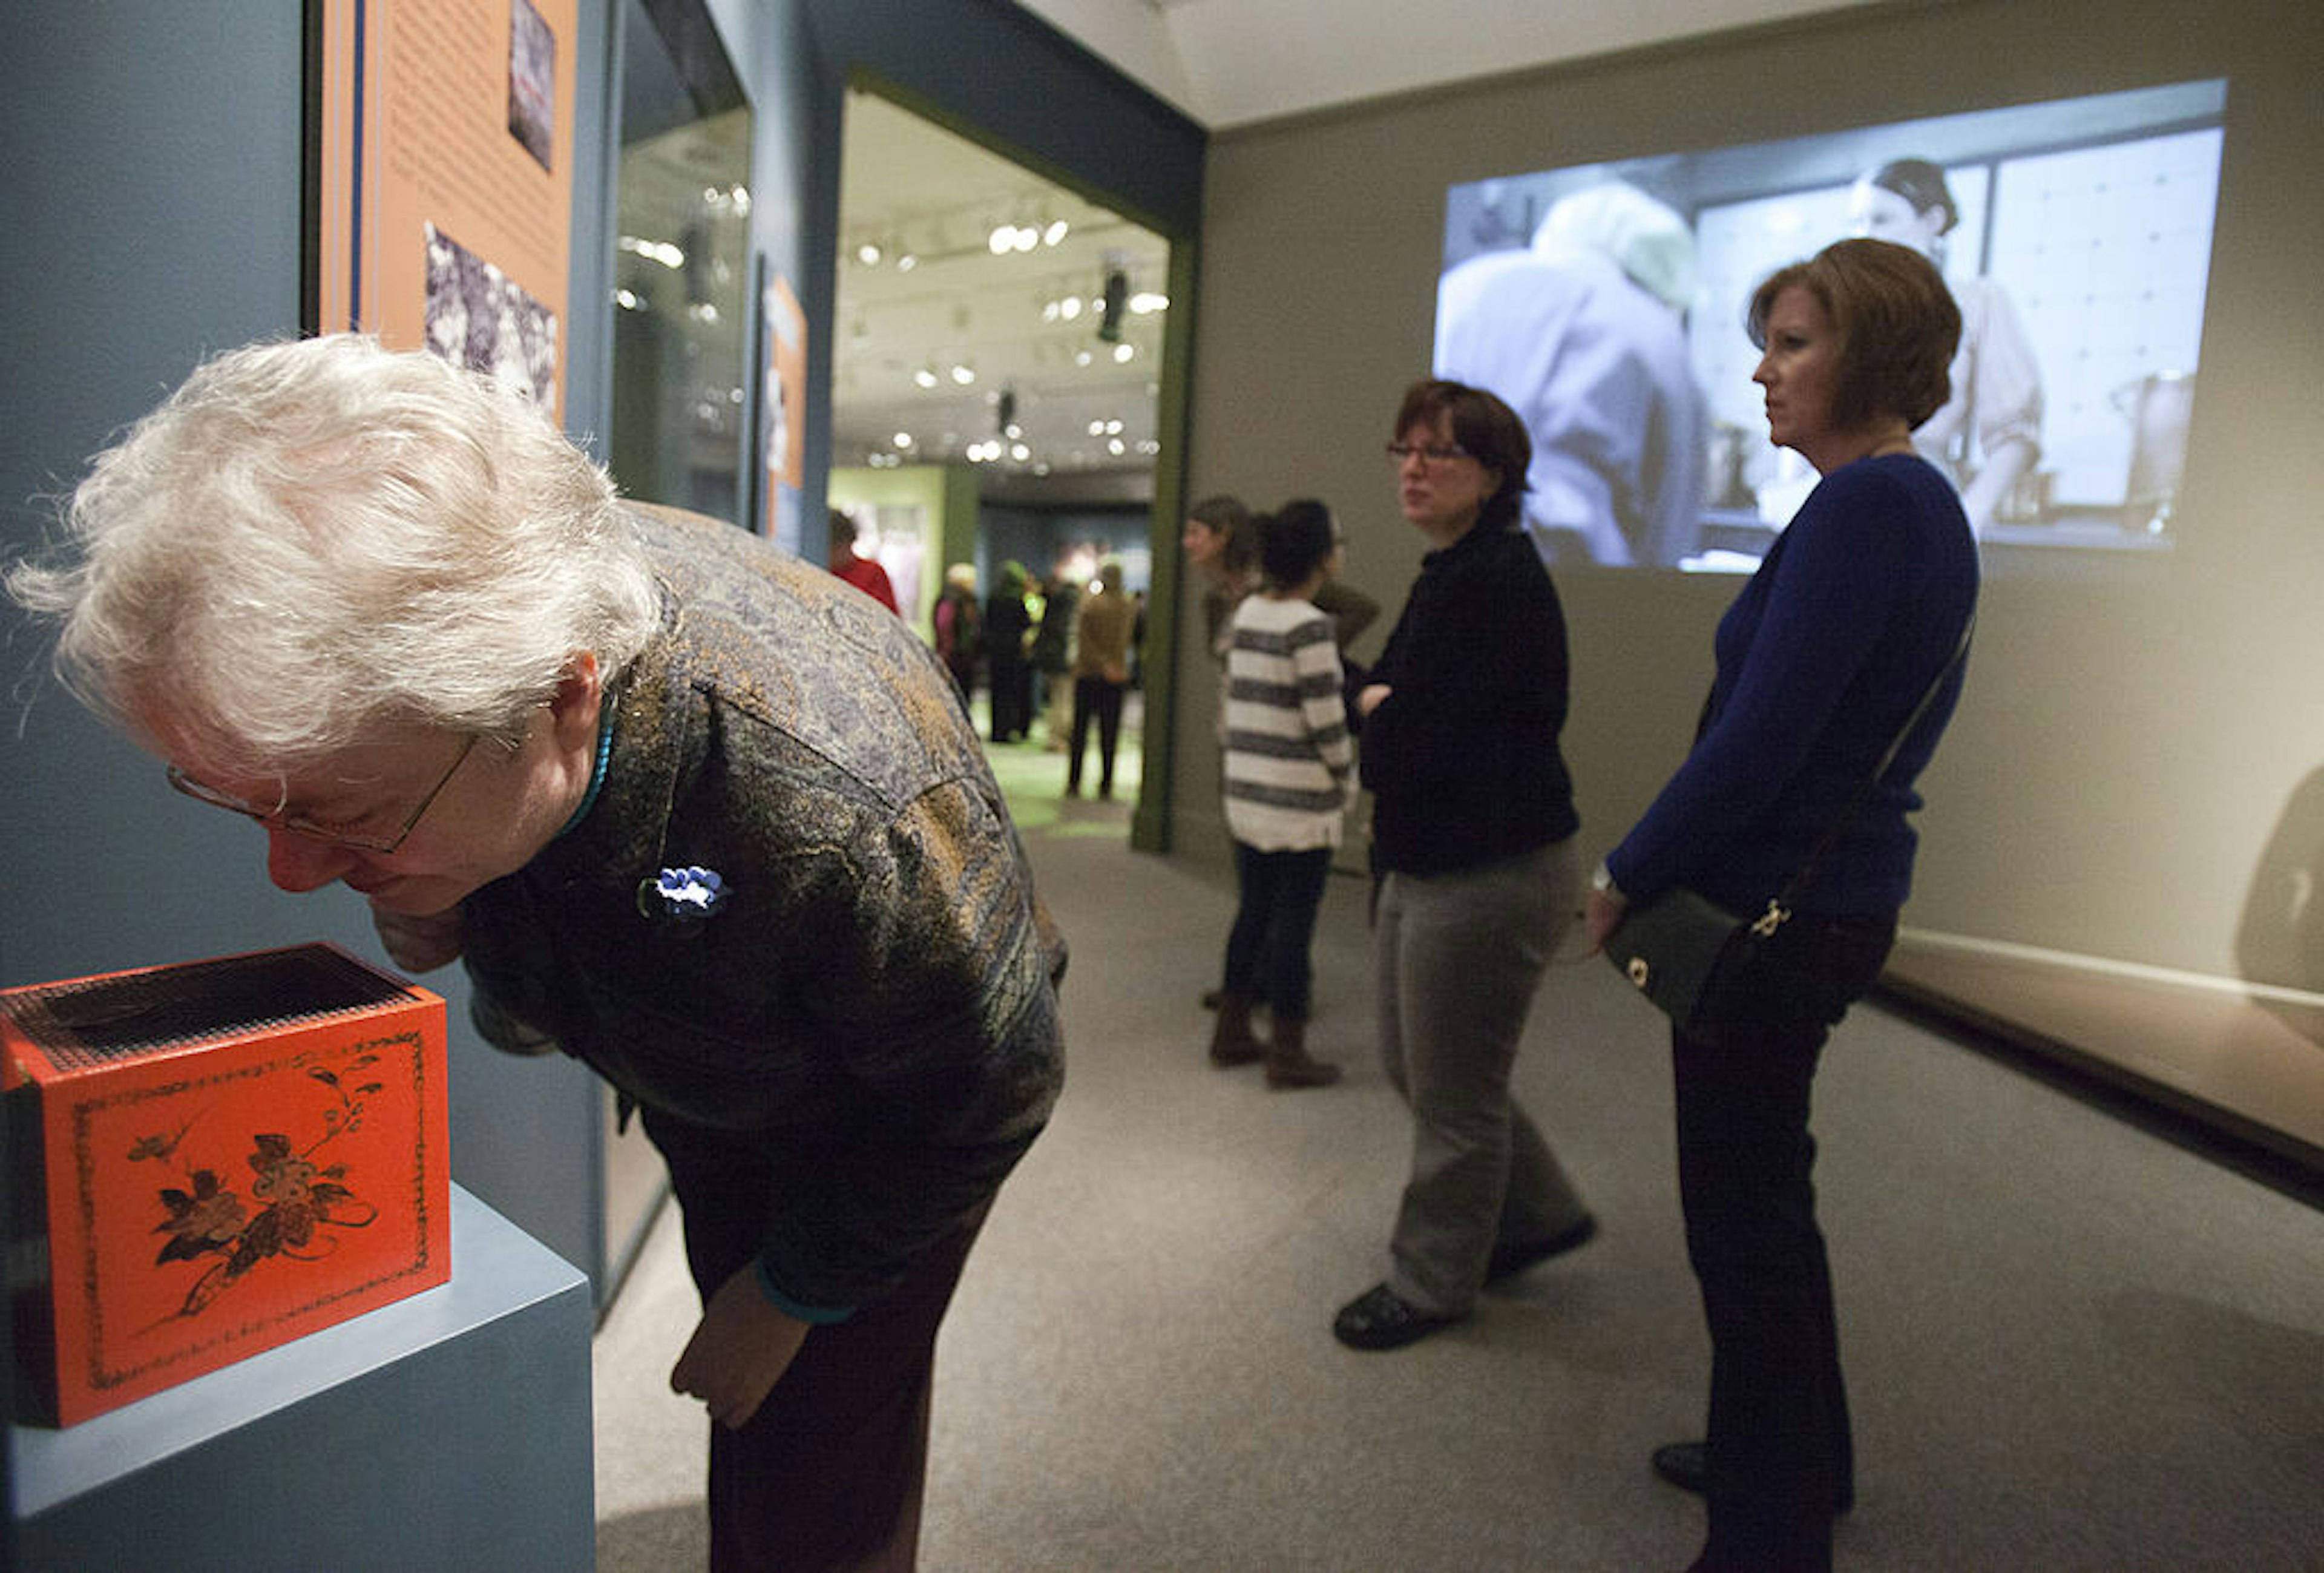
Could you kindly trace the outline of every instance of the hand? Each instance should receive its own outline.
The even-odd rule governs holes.
[[[1358,692],[1356,703],[1359,716],[1368,717],[1391,696],[1392,689],[1390,685],[1375,683],[1367,685]]]
[[[1593,956],[1601,953],[1606,941],[1619,926],[1627,912],[1627,902],[1618,896],[1601,890],[1592,890],[1587,897],[1583,917],[1588,945],[1587,955]]]
[[[809,1323],[792,1317],[769,1302],[758,1284],[754,1267],[747,1264],[720,1286],[669,1375],[673,1392],[703,1399],[712,1420],[732,1430],[749,1422],[790,1364],[811,1328]]]
[[[429,972],[457,959],[462,952],[461,930],[463,909],[458,903],[441,912],[420,916],[391,912],[374,903],[372,910],[373,921],[388,957],[399,967],[410,972]]]

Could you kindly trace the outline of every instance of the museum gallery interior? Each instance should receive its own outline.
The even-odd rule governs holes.
[[[1812,483],[1767,442],[1743,308],[1759,277],[1848,232],[1869,171],[1923,162],[1945,189],[1932,260],[2018,369],[1951,441],[1962,484],[2015,442],[2008,486],[1977,508],[1983,580],[1964,696],[1920,791],[1914,889],[1886,975],[1826,1049],[1814,1124],[1858,1463],[1836,1564],[1868,1569],[2314,1568],[2324,1536],[2324,535],[2311,390],[2324,360],[2318,8],[2247,0],[2193,10],[2153,0],[1729,0],[1664,13],[1308,0],[128,0],[47,8],[2,65],[12,421],[0,461],[8,560],[41,555],[89,459],[217,351],[349,328],[466,362],[543,406],[630,497],[706,511],[819,564],[841,509],[927,640],[946,569],[1116,565],[1145,602],[1122,792],[1077,799],[1039,741],[988,749],[1045,900],[1068,936],[1065,1092],[988,1219],[940,1338],[919,1562],[945,1570],[1683,1567],[1702,1542],[1702,1506],[1654,1476],[1647,1453],[1699,1428],[1710,1356],[1678,1211],[1667,1022],[1572,939],[1547,967],[1513,1080],[1590,1198],[1599,1238],[1488,1292],[1474,1317],[1409,1350],[1360,1354],[1333,1341],[1333,1309],[1379,1274],[1412,1128],[1375,1052],[1365,802],[1352,809],[1316,928],[1311,1044],[1345,1079],[1295,1098],[1204,1056],[1237,879],[1219,793],[1221,689],[1180,528],[1199,498],[1325,499],[1346,541],[1341,577],[1386,612],[1345,653],[1374,661],[1422,561],[1380,449],[1405,387],[1457,365],[1451,327],[1474,281],[1545,247],[1574,196],[1643,191],[1683,238],[1652,282],[1699,402],[1683,505],[1651,547],[1532,519],[1568,624],[1573,699],[1563,737],[1590,862],[1615,845],[1687,753],[1720,618]],[[399,975],[353,890],[275,891],[257,831],[193,800],[55,681],[45,630],[8,602],[0,1153],[10,1204],[6,1565],[659,1569],[705,1565],[703,1410],[667,1383],[699,1311],[659,1158],[583,1065],[489,1048],[460,967]],[[218,1174],[256,1197],[339,1153],[298,1251],[217,1234]]]

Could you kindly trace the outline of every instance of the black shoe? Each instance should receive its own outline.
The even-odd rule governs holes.
[[[1593,1240],[1600,1229],[1594,1217],[1585,1214],[1579,1221],[1556,1233],[1530,1241],[1497,1244],[1491,1252],[1483,1282],[1489,1285],[1507,1280],[1554,1257],[1575,1250]]]
[[[1461,1319],[1427,1314],[1401,1299],[1385,1283],[1379,1284],[1340,1309],[1332,1328],[1337,1339],[1348,1347],[1363,1350],[1387,1350],[1405,1346]]]
[[[1698,1440],[1671,1443],[1655,1448],[1650,1457],[1654,1473],[1667,1483],[1699,1495],[1707,1494],[1708,1475],[1706,1444]],[[1837,1515],[1845,1515],[1851,1512],[1854,1504],[1852,1484],[1842,1484],[1835,1507]]]
[[[1707,1448],[1702,1441],[1682,1441],[1657,1447],[1651,1455],[1651,1466],[1655,1475],[1669,1484],[1699,1495],[1707,1493]]]

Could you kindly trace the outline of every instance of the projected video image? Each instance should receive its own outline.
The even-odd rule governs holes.
[[[2193,401],[2218,185],[2227,83],[2213,80],[1476,181],[1449,190],[1434,342],[1436,374],[1493,389],[1526,420],[1536,448],[1526,523],[1550,561],[1748,572],[1818,478],[1803,458],[1770,446],[1744,312],[1760,279],[1836,239],[1863,234],[1914,245],[1935,260],[1952,287],[1965,323],[1950,403],[1914,434],[1923,454],[1953,477],[1993,568],[2019,551],[2156,552],[2184,532],[2178,497]]]

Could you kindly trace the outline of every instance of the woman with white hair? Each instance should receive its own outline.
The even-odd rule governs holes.
[[[962,701],[940,665],[899,621],[829,576],[715,522],[620,504],[608,480],[534,407],[438,360],[346,335],[223,354],[97,460],[69,506],[71,560],[10,575],[19,602],[61,623],[58,665],[78,693],[166,762],[171,785],[262,825],[273,883],[292,893],[344,884],[367,897],[389,957],[418,972],[462,960],[479,1031],[503,1049],[573,1053],[612,1081],[669,1161],[706,1309],[670,1377],[710,1412],[713,1568],[909,1567],[917,1531],[934,1336],[972,1240],[997,1188],[1043,1125],[1062,1075],[1055,983],[1063,958]]]

